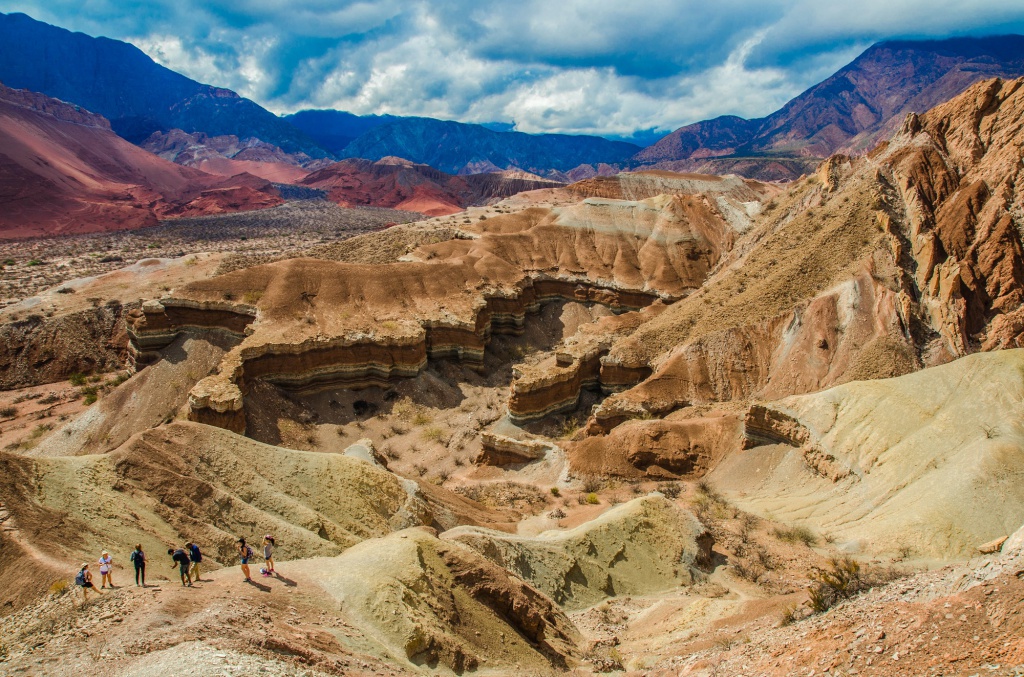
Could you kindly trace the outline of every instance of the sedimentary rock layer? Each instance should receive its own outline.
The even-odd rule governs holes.
[[[478,236],[420,247],[403,263],[377,266],[295,259],[250,268],[188,285],[173,297],[147,303],[130,329],[139,356],[148,355],[182,331],[223,331],[245,338],[226,356],[217,373],[197,384],[189,398],[193,419],[241,431],[246,383],[257,378],[298,390],[334,385],[357,387],[382,384],[391,378],[416,375],[429,358],[455,358],[476,369],[482,366],[484,349],[493,333],[520,333],[527,315],[552,298],[601,303],[621,312],[642,309],[658,299],[672,300],[696,287],[734,239],[732,225],[712,211],[693,212],[679,197],[662,197],[638,203],[586,203],[570,213],[535,210],[473,224]],[[581,388],[595,386],[608,344],[594,338],[579,348],[563,379],[520,389],[510,406],[514,416],[528,417],[574,405]],[[627,312],[623,320],[608,317],[605,323],[613,332],[635,325],[636,314]]]

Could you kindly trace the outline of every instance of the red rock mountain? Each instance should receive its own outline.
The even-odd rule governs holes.
[[[166,132],[156,132],[138,145],[162,158],[179,164],[222,176],[231,176],[246,172],[276,183],[296,183],[311,171],[330,164],[327,160],[314,160],[303,153],[287,153],[280,148],[251,137],[243,139],[233,135],[211,136],[201,132],[187,133],[177,128]]]
[[[11,89],[0,85],[0,237],[17,237],[118,230],[154,225],[163,217],[197,215],[264,208],[282,203],[266,180],[246,174],[225,178],[168,162],[114,135],[107,120],[79,107],[29,91]]]
[[[433,216],[455,213],[470,205],[486,203],[490,198],[506,197],[522,191],[559,186],[556,182],[502,174],[483,174],[464,176],[452,176],[426,165],[416,164],[400,158],[385,158],[376,162],[359,159],[345,160],[310,174],[299,183],[304,186],[325,190],[329,199],[343,206],[370,206],[385,207],[414,211]]]
[[[977,81],[993,77],[1012,78],[1024,75],[1024,36],[1012,35],[982,38],[962,38],[934,41],[891,41],[876,44],[832,76],[798,96],[768,117],[750,120],[727,115],[680,128],[633,157],[638,164],[680,171],[737,171],[762,179],[785,178],[809,171],[815,160],[837,152],[862,153],[893,133],[909,112],[922,113],[962,92]],[[752,164],[749,157],[764,157]]]

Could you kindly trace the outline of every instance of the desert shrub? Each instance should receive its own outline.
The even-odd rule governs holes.
[[[681,485],[679,483],[671,482],[660,486],[659,491],[668,498],[672,500],[676,499],[681,495],[682,489]]]
[[[413,464],[413,469],[421,478],[425,475],[427,471],[426,467],[420,464]]]
[[[65,593],[69,588],[68,580],[63,579],[59,579],[52,582],[49,588],[49,593],[53,596],[59,596]]]
[[[42,261],[38,259],[33,259],[29,261],[28,261],[27,265],[30,266],[37,266],[42,265]]]
[[[75,293],[75,289],[68,287],[61,287],[56,290],[56,293],[61,294],[71,294]]]
[[[818,538],[816,534],[807,527],[798,525],[793,527],[776,527],[772,533],[781,540],[793,543],[802,543],[809,547],[817,544]]]
[[[752,534],[756,529],[758,522],[756,517],[748,513],[744,513],[741,517],[740,522],[740,529],[739,534],[741,539],[744,543],[748,542]]]
[[[790,605],[783,610],[779,623],[781,627],[785,627],[791,625],[799,619],[798,608],[796,605]]]
[[[251,290],[244,293],[242,299],[244,303],[252,305],[260,301],[262,297],[263,292],[259,290]]]
[[[79,392],[83,399],[84,404],[90,405],[96,402],[98,398],[98,389],[94,386],[80,388]]]
[[[810,592],[810,602],[812,610],[818,613],[826,611],[841,601],[849,598],[867,588],[861,573],[861,567],[857,561],[849,557],[842,558],[830,560],[828,568],[816,570],[811,576],[815,583]]]
[[[593,475],[582,477],[582,489],[584,493],[596,493],[601,491],[605,486],[605,480],[599,476]]]
[[[7,406],[0,409],[0,418],[10,418],[16,416],[18,413],[18,408],[13,406]]]
[[[547,514],[548,518],[557,520],[562,519],[566,517],[566,513],[560,508],[556,508],[556,509]]]
[[[420,411],[415,413],[412,419],[412,423],[415,425],[427,425],[432,422],[432,418],[424,412]]]
[[[71,385],[76,387],[85,385],[86,381],[86,376],[83,374],[75,372],[69,376],[69,381]]]
[[[739,576],[744,579],[755,583],[765,574],[765,570],[757,564],[739,559],[732,564],[734,572]]]
[[[443,430],[436,426],[431,426],[423,430],[421,434],[426,441],[437,442],[441,440],[443,436]]]
[[[585,499],[586,503],[591,505],[595,505],[600,503],[599,499],[596,493],[587,493]]]
[[[556,498],[560,496],[560,489],[557,487],[551,487],[550,490],[551,495]]]
[[[452,472],[449,468],[441,468],[438,472],[438,477],[442,483],[446,482],[450,479]]]
[[[60,398],[54,393],[49,393],[44,397],[39,400],[39,403],[47,405],[56,403],[60,401]]]
[[[579,431],[583,424],[577,416],[571,416],[564,419],[560,426],[559,425],[558,436],[562,439],[567,439],[572,437]]]

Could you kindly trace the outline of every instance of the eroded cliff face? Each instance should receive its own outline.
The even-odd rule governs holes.
[[[133,348],[142,363],[181,332],[223,332],[240,338],[240,344],[226,355],[217,373],[195,385],[190,396],[191,419],[242,432],[244,428],[244,395],[249,381],[262,379],[292,390],[312,390],[328,386],[356,388],[386,384],[389,379],[417,375],[429,359],[452,358],[479,370],[492,333],[521,333],[526,317],[547,301],[559,299],[602,304],[625,316],[605,319],[610,330],[622,332],[696,288],[734,243],[738,231],[722,213],[699,197],[661,196],[637,202],[608,200],[588,201],[565,209],[533,209],[472,224],[465,237],[419,248],[399,264],[357,265],[309,259],[294,259],[242,270],[187,286],[172,297],[147,302],[132,323]],[[602,357],[611,345],[606,336],[594,334],[573,348],[575,365],[547,382],[525,379],[509,403],[512,416],[527,419],[576,405],[581,388],[598,387]],[[635,312],[656,302],[658,306],[645,315]]]
[[[911,115],[893,139],[866,158],[835,157],[765,210],[766,216],[732,248],[702,288],[615,342],[602,362],[643,378],[635,387],[607,398],[594,412],[587,430],[603,434],[628,419],[663,415],[689,405],[712,402],[766,400],[815,391],[848,381],[896,376],[982,350],[1016,346],[1024,329],[1020,197],[1024,104],[1021,82],[994,81],[979,84],[958,98],[919,117]]]
[[[0,389],[13,389],[62,380],[75,373],[90,373],[121,368],[125,363],[129,349],[128,335],[125,331],[124,318],[127,308],[117,301],[53,317],[31,312],[24,319],[8,321],[0,326]]]

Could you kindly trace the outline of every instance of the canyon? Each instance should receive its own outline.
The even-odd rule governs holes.
[[[108,667],[120,676],[188,668],[202,674],[247,669],[276,674],[748,674],[905,674],[909,664],[951,674],[1024,661],[1020,637],[1024,446],[1019,407],[1024,395],[1024,247],[1021,236],[1024,80],[989,78],[926,111],[892,114],[840,139],[845,146],[790,183],[654,169],[590,175],[568,184],[518,170],[459,176],[399,157],[334,162],[260,137],[173,128],[146,135],[151,154],[115,136],[103,117],[41,95],[4,88],[2,130],[33,129],[35,156],[94,180],[100,168],[112,177],[93,192],[54,192],[77,223],[80,203],[105,205],[115,178],[147,195],[147,220],[203,212],[200,231],[227,232],[216,197],[235,168],[262,172],[243,179],[289,227],[300,190],[311,214],[363,209],[378,219],[245,253],[222,249],[148,258],[93,276],[66,267],[59,282],[0,308],[0,440],[0,570],[10,584],[0,589],[0,665],[16,674],[71,674]],[[152,587],[121,587],[84,603],[68,591],[67,576],[105,547],[122,559],[138,543],[153,556]],[[204,579],[189,589],[161,571],[167,545],[198,541],[206,553]],[[239,536],[256,546],[264,533],[276,537],[279,573],[244,582],[237,561]],[[752,133],[743,120],[728,119],[690,131],[720,151]],[[53,139],[60,131],[82,151],[60,155]],[[72,164],[99,152],[119,162]],[[966,75],[941,86],[961,91]]]

